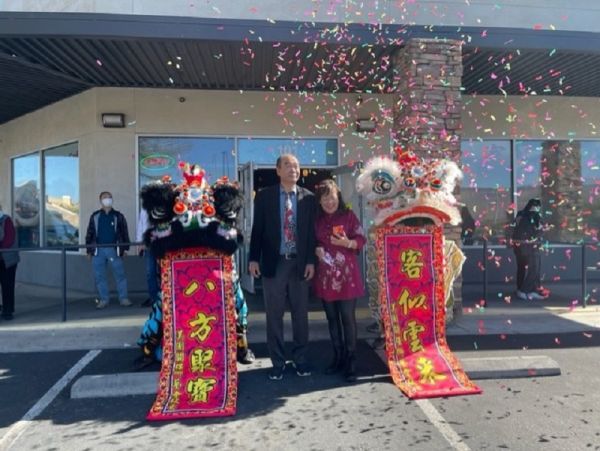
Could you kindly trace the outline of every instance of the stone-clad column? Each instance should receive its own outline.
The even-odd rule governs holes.
[[[580,220],[583,203],[581,159],[581,141],[547,141],[542,144],[541,173],[541,197],[543,212],[543,219],[550,227],[544,234],[545,239],[552,242],[563,242],[572,243],[580,240],[583,235],[583,224]],[[526,199],[521,201],[525,205]]]
[[[431,158],[449,158],[459,162],[460,158],[460,138],[462,126],[461,117],[462,104],[461,97],[462,58],[461,41],[455,41],[428,39],[412,39],[396,53],[394,60],[395,66],[395,87],[396,95],[394,127],[396,142],[408,150],[412,150],[419,156]]]
[[[410,39],[406,45],[398,50],[394,57],[395,98],[393,135],[396,143],[424,158],[448,158],[460,163],[461,117],[462,104],[461,97],[462,57],[461,42],[452,40],[420,39]],[[462,312],[462,277],[458,277],[454,287],[455,302],[453,312],[455,316]],[[447,226],[445,234],[446,238],[460,243],[460,227]]]

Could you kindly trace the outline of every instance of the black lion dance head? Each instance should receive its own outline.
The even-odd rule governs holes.
[[[232,255],[242,241],[242,236],[236,227],[236,219],[243,205],[243,196],[236,182],[230,182],[227,177],[219,178],[213,186],[209,186],[204,177],[204,172],[199,166],[183,163],[179,165],[183,170],[184,180],[181,185],[175,186],[163,178],[163,183],[154,183],[144,186],[141,191],[142,205],[148,213],[149,221],[152,226],[144,235],[144,239],[157,257],[162,257],[167,251],[200,246],[214,249]],[[197,169],[198,174],[193,173],[191,168]]]
[[[224,226],[235,227],[239,213],[243,207],[244,200],[243,193],[240,191],[238,182],[231,182],[226,176],[217,180],[212,186],[212,193],[217,217]]]
[[[153,182],[142,187],[140,194],[142,206],[147,213],[149,222],[153,225],[157,225],[171,222],[175,216],[173,206],[178,193],[174,190],[174,186],[170,181],[170,177],[164,177],[161,182]]]

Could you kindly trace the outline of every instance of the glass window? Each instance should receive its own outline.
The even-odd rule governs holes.
[[[43,151],[45,208],[44,223],[44,237],[46,246],[59,246],[65,244],[78,244],[79,240],[80,209],[79,196],[79,170],[78,147],[76,142]]]
[[[337,139],[302,139],[280,138],[247,138],[238,140],[238,149],[239,163],[242,164],[252,161],[256,164],[260,164],[273,166],[280,155],[286,153],[295,154],[299,161],[301,166],[337,166],[338,162]]]
[[[597,239],[598,219],[598,203],[594,194],[598,179],[598,159],[600,144],[596,141],[562,140],[544,140],[542,141],[516,141],[516,148],[518,209],[523,208],[530,198],[537,197],[541,198],[543,219],[546,226],[544,237],[551,242],[574,243],[588,236]]]
[[[485,238],[492,242],[502,242],[505,238],[506,225],[512,220],[511,205],[512,201],[511,188],[511,175],[510,141],[493,141],[463,140],[461,147],[462,154],[461,159],[462,170],[464,175],[462,180],[460,197],[474,221],[473,240]],[[464,218],[463,223],[469,224]]]
[[[39,153],[36,153],[13,159],[12,161],[13,199],[13,215],[19,247],[38,247],[40,243],[40,164]]]
[[[138,157],[139,169],[139,184],[142,186],[152,181],[159,180],[165,175],[170,175],[176,184],[181,180],[181,173],[178,166],[178,162],[186,162],[198,164],[206,171],[206,176],[209,183],[213,182],[218,178],[225,175],[233,179],[235,178],[234,139],[230,138],[169,137],[140,137]]]
[[[541,198],[542,194],[541,178],[542,168],[542,158],[544,146],[548,142],[536,141],[515,141],[515,166],[516,188],[516,211],[520,210],[525,207],[529,199],[534,198]]]
[[[582,186],[582,216],[585,239],[596,241],[600,239],[599,233],[600,225],[600,141],[583,141],[581,144],[581,164]]]

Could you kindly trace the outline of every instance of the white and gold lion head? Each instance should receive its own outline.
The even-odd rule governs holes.
[[[462,173],[455,162],[445,159],[421,159],[414,154],[396,147],[397,160],[384,156],[379,156],[369,160],[355,183],[357,191],[365,197],[368,203],[375,211],[374,225],[393,224],[408,218],[430,218],[435,224],[448,223],[455,225],[460,224],[460,213],[453,193],[457,183],[462,177]]]

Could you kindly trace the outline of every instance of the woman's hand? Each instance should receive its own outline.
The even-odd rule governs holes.
[[[323,247],[316,247],[315,252],[316,255],[320,261],[322,261],[325,255],[325,252]]]
[[[346,235],[344,231],[342,234],[336,236],[334,235],[331,236],[331,243],[334,245],[346,248],[353,248],[354,244],[353,240],[350,240]]]

